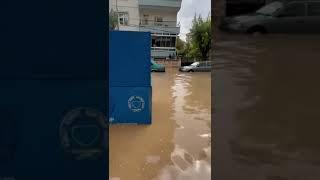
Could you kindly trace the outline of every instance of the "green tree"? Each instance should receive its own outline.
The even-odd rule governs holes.
[[[181,39],[178,37],[177,40],[176,45],[177,53],[178,55],[183,57],[183,55],[184,57],[186,52],[186,48],[185,45],[186,47],[186,42]]]
[[[199,15],[200,16],[195,15],[193,20],[192,27],[190,30],[190,37],[189,42],[190,40],[190,45],[189,56],[196,58],[200,60],[207,60],[209,57],[209,52],[211,48],[211,41],[212,37],[211,26],[211,21],[210,16],[205,20]]]
[[[186,57],[190,59],[190,58],[195,59],[200,59],[201,57],[199,49],[198,49],[193,41],[191,41],[187,43],[187,47],[186,50],[187,52]]]
[[[118,29],[118,16],[116,12],[111,9],[111,11],[109,13],[109,29],[113,30]]]

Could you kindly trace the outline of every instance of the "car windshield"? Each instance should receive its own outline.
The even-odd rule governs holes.
[[[190,65],[191,66],[195,66],[199,65],[199,62],[195,62]]]
[[[280,9],[283,7],[283,3],[281,2],[274,2],[272,3],[271,3],[263,7],[256,11],[257,14],[269,15],[269,16],[274,14],[275,13]]]

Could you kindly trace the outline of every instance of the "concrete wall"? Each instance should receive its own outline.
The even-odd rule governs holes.
[[[163,57],[161,58],[169,57],[171,55],[175,56],[176,52],[177,51],[162,50],[151,50],[151,56],[154,57]]]
[[[119,25],[119,29],[122,30],[135,31],[139,31],[139,21],[140,23],[139,16],[139,11],[138,0],[109,0],[109,10],[113,9],[115,11],[117,10],[121,12],[128,12],[129,18],[129,26],[125,26]]]
[[[172,34],[177,35],[180,33],[180,27],[172,27],[156,26],[141,26],[140,29],[140,31],[146,32],[150,32],[155,34],[168,33]]]
[[[128,31],[146,31],[151,32],[157,34],[168,33],[175,34],[179,34],[180,29],[177,25],[177,13],[180,8],[174,7],[152,6],[139,6],[139,0],[109,0],[109,12],[112,8],[115,11],[123,12],[127,12],[129,15],[129,21],[128,26],[119,25],[119,30]],[[171,54],[176,52],[175,51],[155,50],[151,52],[153,56],[160,57],[167,57]],[[163,21],[161,24],[166,25],[168,27],[162,26],[154,26],[155,17],[162,17]],[[148,22],[148,26],[140,26],[140,20],[143,20],[144,14],[149,15]],[[177,0],[172,0],[176,2],[181,5],[181,1]],[[168,3],[168,1],[164,1],[161,3]]]
[[[143,6],[147,6],[164,7],[171,7],[180,9],[182,1],[183,0],[139,0],[139,4]]]
[[[167,67],[180,67],[181,65],[181,60],[179,59],[175,59],[167,60],[161,59],[163,60],[155,60],[156,63],[165,65]]]
[[[140,9],[140,19],[143,20],[143,16],[144,14],[149,15],[149,21],[152,22],[154,21],[156,16],[162,17],[164,22],[163,23],[168,25],[169,26],[176,26],[177,22],[177,11],[171,10],[167,10],[164,8],[160,8],[162,9]]]
[[[139,1],[137,0],[109,0],[109,12],[112,8],[115,11],[119,11],[128,12],[129,16],[129,26],[125,26],[119,25],[119,29],[122,30],[128,30],[139,31],[140,19],[142,20],[143,18],[143,14],[148,14],[149,16],[149,23],[153,23],[156,16],[164,17],[163,18],[164,24],[166,24],[170,27],[175,27],[177,23],[177,8],[173,9],[170,8],[160,7],[148,9],[139,9]]]

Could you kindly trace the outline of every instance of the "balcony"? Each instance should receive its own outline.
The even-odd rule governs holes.
[[[138,0],[139,6],[141,8],[164,8],[162,7],[168,8],[172,8],[178,10],[180,9],[182,0]]]
[[[157,58],[165,58],[171,56],[169,55],[174,56],[176,55],[176,49],[174,48],[166,48],[162,47],[164,48],[158,47],[152,47],[151,50],[151,56]]]
[[[180,27],[175,23],[177,22],[160,22],[150,21],[142,20],[144,21],[140,21],[139,31],[155,33],[160,34],[177,35],[180,33]]]

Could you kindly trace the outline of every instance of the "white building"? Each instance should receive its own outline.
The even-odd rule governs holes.
[[[151,54],[155,59],[160,58],[165,58],[170,56],[174,57],[176,54],[176,39],[180,31],[180,28],[177,24],[177,14],[180,9],[182,0],[109,0],[109,11],[113,10],[117,12],[118,16],[119,30],[132,31],[144,31],[151,32],[152,36],[152,41]]]

